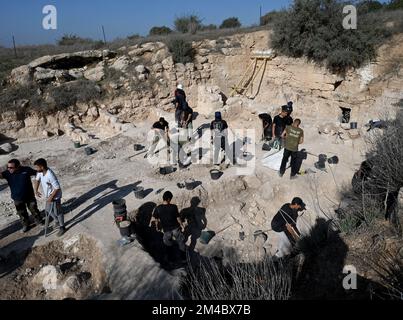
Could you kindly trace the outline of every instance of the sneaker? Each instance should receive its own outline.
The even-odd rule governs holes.
[[[25,233],[29,231],[30,229],[31,228],[27,225],[23,225],[22,232],[23,233]]]
[[[295,180],[299,177],[296,175],[294,176],[290,176],[290,180]]]
[[[61,227],[60,229],[59,227],[59,230],[57,234],[58,237],[60,237],[64,234],[66,230],[65,227]]]
[[[283,177],[284,174],[280,172],[278,172],[279,177]]]

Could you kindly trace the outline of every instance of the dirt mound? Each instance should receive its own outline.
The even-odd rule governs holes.
[[[102,292],[105,286],[105,276],[102,264],[102,255],[94,240],[81,236],[76,236],[62,241],[54,241],[42,246],[37,247],[18,253],[13,252],[0,260],[0,299],[4,300],[27,299],[41,300],[56,299],[84,299],[93,298]]]

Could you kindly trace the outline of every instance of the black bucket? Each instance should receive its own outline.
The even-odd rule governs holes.
[[[143,149],[144,147],[140,144],[134,144],[134,151],[139,151]]]
[[[169,167],[161,167],[159,170],[160,174],[165,175],[171,174],[171,173],[175,172],[175,168],[171,166],[167,166]]]
[[[136,198],[139,199],[143,199],[145,196],[144,192],[144,188],[142,187],[135,187],[133,190]]]
[[[326,165],[325,166],[325,161],[319,161],[314,164],[315,168],[321,170],[325,169]]]
[[[194,189],[196,185],[196,181],[193,179],[187,179],[185,182],[185,186],[187,190],[192,190]]]
[[[199,239],[199,241],[203,244],[207,245],[210,241],[216,234],[214,231],[202,231],[201,235]]]
[[[338,164],[339,160],[340,159],[336,156],[334,156],[330,158],[329,157],[328,162],[330,164]]]
[[[327,155],[323,154],[319,154],[318,159],[319,157],[319,162],[326,162],[327,160]]]
[[[87,147],[83,150],[85,150],[86,155],[88,155],[88,156],[93,154],[94,150],[90,147]]]
[[[126,214],[127,212],[126,203],[124,199],[117,199],[112,202],[114,211],[114,216],[121,216]]]
[[[81,147],[81,143],[79,141],[75,141],[74,143],[74,147],[76,148],[80,148]]]
[[[270,145],[266,143],[264,143],[262,147],[262,150],[265,151],[270,151],[271,149]]]
[[[210,171],[211,178],[212,180],[216,180],[220,179],[220,178],[222,175],[224,173],[216,169],[213,169],[211,170]]]
[[[131,222],[127,220],[119,223],[119,227],[120,233],[122,237],[129,237],[131,234]]]
[[[351,122],[350,125],[350,129],[357,129],[358,125],[357,122]]]

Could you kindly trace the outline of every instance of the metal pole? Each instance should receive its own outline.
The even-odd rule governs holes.
[[[17,59],[17,52],[16,48],[15,39],[14,35],[12,36],[13,40],[13,44],[15,56]]]
[[[106,38],[105,33],[104,26],[102,26],[103,36],[104,40],[104,44],[106,44]]]
[[[260,12],[259,25],[263,24],[262,23],[262,7],[260,4]]]

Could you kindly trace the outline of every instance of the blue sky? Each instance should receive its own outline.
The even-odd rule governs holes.
[[[10,47],[12,43],[12,34],[16,39],[17,45],[53,43],[64,34],[76,34],[80,36],[101,39],[102,35],[101,25],[105,26],[107,41],[119,37],[125,37],[132,34],[138,33],[145,36],[151,27],[165,25],[172,27],[175,17],[187,14],[195,14],[204,19],[203,24],[219,24],[226,18],[233,16],[238,17],[243,25],[257,24],[259,20],[259,7],[262,6],[263,14],[274,9],[280,9],[288,6],[292,0],[159,0],[48,0],[0,0],[0,45]],[[42,20],[45,16],[42,12],[42,8],[48,4],[56,6],[58,13],[58,30],[43,30],[42,25]]]

